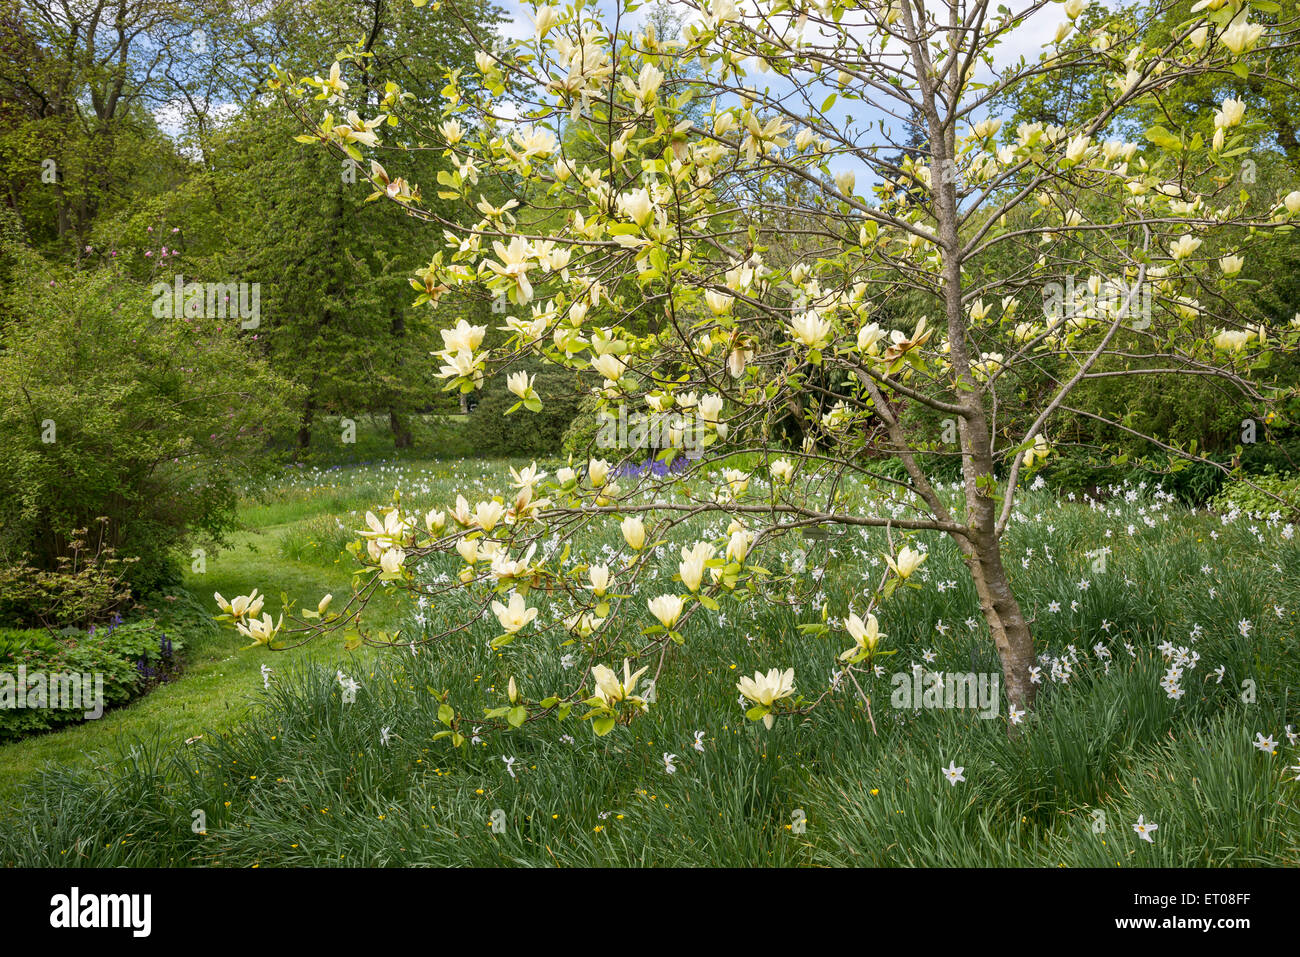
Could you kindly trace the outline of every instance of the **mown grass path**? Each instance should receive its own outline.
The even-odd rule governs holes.
[[[308,660],[330,661],[342,654],[340,646],[319,644],[272,654],[259,649],[239,650],[247,642],[230,628],[185,636],[185,671],[178,681],[160,687],[129,705],[109,711],[98,721],[90,721],[0,747],[0,815],[13,806],[27,781],[49,766],[94,766],[134,739],[158,739],[161,744],[174,744],[214,730],[226,730],[246,715],[252,694],[262,686],[261,667],[265,664],[279,672]],[[285,558],[280,537],[339,504],[336,500],[322,500],[314,506],[298,504],[293,520],[249,529],[234,536],[231,549],[207,556],[206,574],[187,574],[184,584],[204,605],[211,605],[214,590],[230,597],[270,581],[290,595],[309,596],[331,592],[342,597],[350,586],[348,567],[342,563],[319,565]],[[380,628],[390,610],[376,605],[367,615]],[[250,509],[250,524],[271,516],[268,507]],[[278,594],[268,597],[268,605],[278,605]]]

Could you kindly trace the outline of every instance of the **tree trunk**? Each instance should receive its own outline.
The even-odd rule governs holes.
[[[312,425],[314,420],[315,404],[313,399],[307,398],[297,436],[297,445],[299,450],[304,450],[310,447]]]
[[[1021,608],[1012,590],[1002,560],[1000,542],[994,539],[974,543],[972,552],[967,555],[966,560],[975,583],[982,611],[1000,658],[1007,702],[1019,709],[1029,710],[1032,706],[1036,688],[1030,679],[1030,669],[1035,659],[1032,635]]]
[[[394,439],[395,449],[410,449],[413,445],[413,436],[408,419],[394,407],[390,407],[388,411],[390,426]]]

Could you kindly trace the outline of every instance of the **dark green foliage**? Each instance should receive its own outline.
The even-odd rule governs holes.
[[[7,677],[16,682],[20,665],[28,676],[38,672],[51,676],[69,673],[102,676],[105,708],[124,704],[161,681],[169,680],[178,673],[182,641],[167,634],[151,619],[123,624],[111,625],[56,638],[44,632],[0,631],[0,683]],[[82,710],[50,707],[0,708],[0,742],[12,741],[37,732],[84,720],[84,713],[93,707],[89,704]]]
[[[268,434],[284,421],[292,391],[227,320],[154,318],[150,289],[119,274],[113,267],[70,271],[51,266],[24,249],[10,245],[0,252],[18,278],[0,291],[3,308],[12,321],[0,329],[0,456],[6,467],[0,473],[0,564],[28,561],[39,570],[56,570],[60,558],[70,554],[70,530],[92,528],[92,548],[102,542],[123,559],[138,559],[128,574],[137,591],[148,591],[174,579],[177,550],[197,539],[215,544],[235,523],[235,488],[272,465],[261,452]]]
[[[504,373],[489,382],[476,394],[479,403],[469,417],[469,434],[476,454],[494,457],[523,456],[560,456],[565,448],[565,433],[580,411],[585,390],[581,379],[568,370],[531,359],[515,365],[509,371],[526,371],[530,377],[536,376],[534,387],[544,403],[541,413],[532,413],[522,407],[510,414],[505,414],[519,399],[506,388]]]

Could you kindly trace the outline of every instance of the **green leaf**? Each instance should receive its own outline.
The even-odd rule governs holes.
[[[1181,151],[1182,147],[1181,139],[1162,126],[1156,124],[1145,131],[1145,135],[1148,140],[1160,148],[1173,151]]]

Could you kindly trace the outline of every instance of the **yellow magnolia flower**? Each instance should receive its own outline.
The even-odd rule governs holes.
[[[506,508],[502,503],[493,500],[477,503],[474,514],[474,522],[485,531],[490,532],[505,514]]]
[[[661,595],[647,602],[648,608],[666,629],[671,629],[678,623],[684,608],[684,602],[681,597],[674,595]]]
[[[1215,347],[1223,351],[1238,352],[1242,351],[1252,338],[1252,332],[1237,330],[1225,330],[1219,332],[1212,340]]]
[[[927,554],[913,549],[905,545],[899,553],[897,560],[887,555],[885,556],[887,564],[901,579],[906,579],[927,559]]]
[[[527,607],[523,596],[516,591],[511,596],[507,606],[496,600],[491,603],[491,608],[502,627],[507,633],[514,634],[535,619],[538,613],[538,609],[534,607]]]
[[[822,319],[815,309],[811,309],[793,318],[790,324],[791,331],[798,341],[810,349],[819,349],[824,346],[832,331],[831,324],[826,320]]]
[[[1170,252],[1173,259],[1177,261],[1189,257],[1201,246],[1202,242],[1199,238],[1194,237],[1189,234],[1185,234],[1170,245]]]
[[[840,660],[847,660],[865,651],[869,653],[874,652],[880,638],[887,637],[879,629],[879,624],[877,618],[869,612],[865,623],[856,614],[850,613],[845,621],[845,625],[850,635],[855,641],[855,646],[843,652],[839,656]]]
[[[745,697],[761,706],[770,708],[776,701],[792,696],[794,692],[794,668],[787,669],[783,672],[775,667],[765,675],[756,671],[753,679],[742,677],[736,687]],[[774,717],[769,714],[762,719],[769,730],[774,724]]]
[[[1253,48],[1263,34],[1264,28],[1261,24],[1253,24],[1246,21],[1235,22],[1225,31],[1221,38],[1224,45],[1233,53],[1238,55]]]
[[[400,571],[405,558],[405,552],[399,547],[393,547],[384,551],[380,560],[380,567],[382,572],[388,574],[393,574]]]
[[[591,674],[595,685],[594,697],[598,697],[607,708],[623,700],[641,701],[633,693],[640,677],[648,670],[648,666],[644,666],[633,673],[629,670],[629,660],[624,658],[624,677],[621,683],[613,670],[601,664],[593,666]]]
[[[740,563],[744,562],[752,546],[755,536],[753,532],[742,529],[731,532],[726,550],[726,556],[728,560],[733,560]]]
[[[623,536],[629,547],[635,550],[639,550],[645,545],[646,531],[642,519],[636,516],[631,516],[623,520],[620,525]]]

